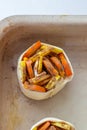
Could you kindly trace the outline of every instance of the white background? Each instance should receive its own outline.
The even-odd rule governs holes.
[[[59,15],[57,14],[62,15],[86,15],[87,13],[87,0],[0,0],[0,20],[6,17],[13,15],[26,15],[24,14],[31,15]]]

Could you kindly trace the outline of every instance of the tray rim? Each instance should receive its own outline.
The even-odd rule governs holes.
[[[5,26],[10,24],[10,26],[13,22],[13,24],[17,24],[21,23],[21,24],[25,22],[26,23],[31,24],[35,24],[40,23],[40,24],[44,23],[47,24],[51,23],[56,24],[86,24],[87,26],[87,15],[11,15],[13,16],[9,16],[1,20],[0,23],[1,28],[0,30],[2,30]]]
[[[63,26],[63,25],[67,27],[67,25],[74,26],[74,25],[78,26],[76,25],[80,26],[82,25],[83,27],[83,25],[87,26],[87,15],[11,15],[13,16],[9,16],[5,18],[0,21],[0,39],[12,28],[19,26],[21,26],[25,24],[28,25],[36,25],[38,24],[42,26],[44,23],[44,25],[48,25],[49,24],[53,26],[53,25],[56,26],[54,25],[58,26],[57,25],[61,27]]]

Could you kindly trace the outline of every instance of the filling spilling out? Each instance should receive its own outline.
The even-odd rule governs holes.
[[[29,48],[27,50],[24,54],[20,63],[20,67],[22,75],[22,79],[21,80],[24,85],[24,88],[27,89],[34,91],[43,92],[49,91],[51,89],[55,87],[56,83],[62,79],[64,79],[72,75],[72,72],[69,64],[64,54],[62,49],[50,46],[46,44],[43,44],[39,41],[38,41]]]
[[[68,124],[64,122],[56,122],[48,121],[32,129],[35,130],[71,130],[71,126]]]

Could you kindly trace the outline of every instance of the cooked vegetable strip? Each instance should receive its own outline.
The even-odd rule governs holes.
[[[35,44],[30,47],[24,55],[23,57],[29,57],[33,55],[41,46],[41,42],[39,41],[38,40]]]
[[[26,79],[26,65],[25,61],[21,61],[20,63],[20,67],[21,71],[22,79],[21,79],[23,83]]]
[[[40,49],[40,50],[47,49],[49,47],[46,45],[42,45]]]
[[[43,50],[40,52],[38,53],[42,56],[45,56],[49,54],[51,52],[51,48],[49,47],[47,47],[47,48]]]
[[[43,124],[40,128],[37,129],[39,130],[48,130],[46,129],[50,126],[50,122],[48,120],[47,122]]]
[[[64,69],[60,61],[57,57],[53,56],[49,59],[53,62],[51,63],[55,63],[54,64],[57,68],[61,76],[64,77],[65,74]]]
[[[72,72],[68,62],[63,53],[59,53],[61,54],[58,54],[58,56],[64,68],[64,69],[66,76],[71,76],[72,74]]]
[[[57,54],[64,52],[62,50],[62,49],[57,48],[59,49],[56,48],[53,48],[52,47],[51,52],[53,52]]]
[[[42,71],[42,61],[43,57],[41,56],[40,56],[38,64],[38,73],[41,73]]]
[[[46,89],[43,87],[38,85],[34,85],[30,84],[26,81],[24,83],[24,87],[27,89],[34,91],[42,92],[46,92]]]
[[[71,126],[63,122],[52,122],[51,124],[58,127],[63,129],[66,130],[71,130]]]
[[[25,57],[24,56],[23,61],[28,61],[28,59],[29,58]]]
[[[42,44],[40,48],[39,48],[37,52],[39,52],[43,50],[49,48],[47,47],[49,46],[45,45]]]
[[[39,57],[39,52],[37,53],[31,57],[30,56],[30,60],[32,61],[32,63],[36,61]]]
[[[48,91],[49,90],[52,89],[55,85],[57,80],[55,79],[57,78],[53,77],[51,79],[45,87]]]
[[[48,78],[44,80],[40,82],[39,81],[39,85],[43,86],[44,85],[48,83],[51,78]]]
[[[48,74],[41,75],[40,73],[41,76],[39,76],[39,75],[33,78],[29,79],[29,81],[32,85],[33,82],[33,84],[37,84],[42,81],[50,77],[50,75]]]
[[[57,76],[58,75],[58,71],[57,71],[49,60],[50,59],[44,58],[43,63],[47,71],[53,76]]]
[[[37,76],[38,74],[38,59],[37,59],[34,65],[34,75]]]
[[[36,126],[35,128],[32,129],[34,130],[38,130]]]
[[[47,55],[51,52],[51,50],[48,46],[48,48],[37,53],[31,57],[30,56],[30,61],[31,59],[33,63],[34,62],[41,56],[43,57]]]
[[[56,130],[65,130],[60,128],[55,126]]]
[[[47,74],[46,71],[41,72],[43,73],[38,74],[38,77],[42,76]]]
[[[27,69],[30,79],[31,78],[35,77],[34,76],[33,70],[32,67],[32,62],[33,61],[30,60],[26,61]]]

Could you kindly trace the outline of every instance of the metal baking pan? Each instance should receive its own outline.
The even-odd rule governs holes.
[[[87,130],[87,100],[86,102],[87,96],[87,16],[13,16],[5,19],[0,22],[0,130],[30,130],[31,126],[39,120],[45,117],[56,117],[70,122],[75,125],[76,129],[79,130],[83,130],[81,129]],[[64,49],[64,50],[67,54],[72,64],[74,71],[75,74],[73,80],[66,85],[63,90],[62,90],[57,94],[51,98],[41,101],[37,101],[29,99],[23,95],[23,94],[20,90],[17,78],[16,70],[17,66],[17,62],[19,55],[33,43],[37,41],[37,40],[58,46]]]

